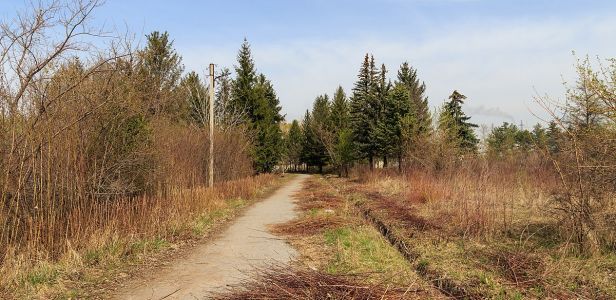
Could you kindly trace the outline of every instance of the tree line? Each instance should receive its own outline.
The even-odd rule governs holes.
[[[461,107],[467,97],[455,90],[450,97],[436,113],[436,126],[429,107],[425,83],[419,79],[417,71],[407,62],[402,63],[397,72],[396,80],[392,83],[387,76],[388,70],[384,64],[377,68],[373,55],[366,54],[360,67],[356,81],[348,98],[342,87],[338,87],[331,100],[327,94],[316,97],[311,111],[307,111],[301,124],[297,121],[293,121],[286,138],[286,155],[288,163],[295,166],[302,164],[317,167],[321,171],[326,164],[335,167],[340,174],[348,174],[349,166],[356,162],[366,161],[372,169],[378,161],[384,167],[388,167],[393,159],[400,170],[407,164],[421,163],[424,151],[436,135],[441,136],[448,144],[448,149],[453,149],[460,154],[476,152],[479,141],[473,129],[476,125],[470,122]]]

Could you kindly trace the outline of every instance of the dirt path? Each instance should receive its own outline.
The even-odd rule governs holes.
[[[299,175],[266,199],[255,204],[251,207],[231,225],[216,238],[206,244],[198,246],[186,256],[171,264],[146,282],[139,284],[133,284],[116,294],[116,299],[206,299],[211,292],[223,289],[228,285],[235,284],[245,278],[248,270],[271,263],[287,262],[297,255],[296,251],[283,240],[267,232],[267,225],[285,222],[295,217],[292,195],[301,188],[301,183],[307,176]]]

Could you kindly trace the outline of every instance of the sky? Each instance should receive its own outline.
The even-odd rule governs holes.
[[[143,44],[145,34],[155,30],[169,32],[186,68],[204,74],[210,62],[220,67],[233,67],[239,47],[245,37],[250,42],[257,69],[271,80],[277,92],[288,121],[302,117],[317,95],[325,93],[331,94],[340,84],[349,95],[365,53],[373,54],[378,64],[385,63],[393,81],[400,63],[407,61],[418,70],[419,77],[426,83],[429,102],[433,109],[441,105],[454,89],[468,96],[464,109],[476,124],[497,125],[505,121],[528,126],[541,121],[545,113],[533,100],[535,96],[547,94],[555,98],[564,98],[565,88],[563,82],[573,83],[575,79],[574,65],[577,58],[587,56],[605,58],[616,57],[616,1],[528,0],[502,1],[496,0],[260,0],[190,1],[186,0],[109,0],[95,12],[95,23],[109,28],[132,32],[139,43]],[[13,16],[16,9],[24,5],[24,0],[0,0],[0,15],[2,19]]]

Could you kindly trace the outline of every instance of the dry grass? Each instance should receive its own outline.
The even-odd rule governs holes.
[[[490,238],[524,225],[548,220],[552,221],[550,198],[551,191],[559,185],[556,176],[546,168],[537,167],[526,170],[524,166],[514,167],[502,164],[492,165],[477,159],[455,169],[436,172],[414,170],[401,175],[391,170],[378,170],[372,173],[356,174],[363,179],[356,181],[361,183],[365,191],[372,192],[371,197],[378,197],[374,205],[385,205],[412,215],[409,219],[421,217],[433,225],[458,235]]]
[[[539,257],[521,249],[509,250],[493,251],[493,253],[486,254],[493,265],[497,266],[504,277],[517,286],[528,287],[535,285],[540,284],[544,276],[545,269],[545,265]]]
[[[311,178],[303,184],[302,190],[294,195],[298,200],[296,203],[299,210],[304,211],[310,211],[326,209],[333,211],[344,205],[344,200],[332,190],[325,188],[321,182],[320,184],[317,178]]]
[[[361,277],[357,275],[353,276],[333,275],[313,270],[286,266],[272,266],[256,272],[255,279],[230,288],[229,292],[214,297],[214,299],[224,300],[241,299],[350,299],[358,300],[369,299],[407,299],[408,290],[388,289],[382,286],[360,283]]]
[[[337,181],[335,185],[345,185],[345,193],[360,193],[363,198],[359,203],[391,233],[411,248],[411,260],[415,262],[418,270],[424,270],[425,279],[454,285],[481,297],[576,298],[609,299],[616,295],[616,288],[609,282],[615,278],[616,262],[607,242],[605,252],[593,257],[579,256],[566,225],[557,210],[558,206],[553,202],[552,194],[559,186],[558,179],[550,169],[532,161],[516,164],[509,162],[489,162],[478,160],[461,164],[454,170],[428,171],[416,169],[401,175],[391,170],[376,170],[372,173],[364,172],[355,173],[356,178],[349,182]],[[612,206],[605,206],[595,219],[604,232],[610,231],[609,218],[612,213]]]
[[[297,219],[281,224],[276,224],[271,227],[271,231],[276,234],[285,235],[311,235],[323,232],[323,231],[344,225],[344,219],[340,217],[331,215],[320,215],[310,216],[311,215]]]
[[[45,294],[46,285],[56,285],[59,279],[83,267],[115,268],[127,260],[140,259],[148,256],[147,252],[154,252],[170,246],[172,242],[201,237],[213,223],[226,216],[234,210],[245,204],[247,199],[252,199],[273,185],[277,177],[273,175],[262,175],[218,184],[212,189],[200,187],[189,189],[171,189],[166,193],[155,196],[145,196],[89,206],[85,209],[77,208],[68,214],[67,229],[71,234],[63,237],[64,246],[52,254],[44,251],[31,252],[26,249],[17,250],[8,248],[0,269],[0,284],[6,292],[19,290],[28,294]],[[35,244],[37,240],[33,240],[32,248],[42,246]],[[45,275],[41,276],[41,269]]]

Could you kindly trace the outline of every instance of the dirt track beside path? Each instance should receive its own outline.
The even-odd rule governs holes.
[[[131,284],[116,294],[115,299],[206,299],[211,292],[219,291],[230,285],[236,284],[245,278],[251,269],[273,263],[287,263],[297,255],[296,251],[283,240],[271,234],[267,229],[267,225],[286,222],[296,217],[292,195],[301,189],[301,183],[308,177],[300,174],[278,190],[271,196],[253,205],[216,238],[202,245],[198,246],[185,256],[173,262],[144,282]]]

